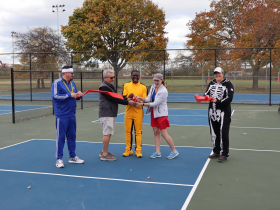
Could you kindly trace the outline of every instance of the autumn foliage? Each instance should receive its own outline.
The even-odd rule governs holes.
[[[97,58],[104,62],[107,61],[114,67],[116,74],[125,66],[127,62],[136,59],[153,59],[154,57],[146,53],[129,52],[131,50],[165,49],[168,41],[164,36],[167,33],[163,30],[167,24],[164,11],[150,0],[86,0],[81,8],[76,9],[73,14],[69,19],[68,25],[62,27],[62,33],[67,40],[66,44],[67,48],[76,51],[90,51],[90,54],[77,54],[76,60],[87,60],[92,57]]]
[[[252,68],[253,76],[253,83],[252,88],[258,88],[258,75],[260,68],[266,65],[270,55],[270,50],[259,48],[272,47],[280,47],[280,1],[274,0],[212,0],[210,6],[210,11],[197,13],[195,19],[189,22],[187,25],[191,31],[186,37],[189,38],[186,45],[189,48],[197,49],[206,48],[255,48],[253,49],[217,50],[218,65],[222,66],[226,69],[230,69],[237,65],[242,61],[249,63]],[[194,52],[194,59],[197,61],[213,61],[215,58],[215,50],[199,50]],[[272,57],[277,58],[279,54],[279,50],[273,50]],[[274,58],[273,63],[275,67],[278,62]]]

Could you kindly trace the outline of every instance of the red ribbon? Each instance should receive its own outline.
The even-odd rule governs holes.
[[[103,93],[113,97],[118,98],[123,100],[123,96],[120,94],[112,92],[107,91],[93,90],[88,90],[82,95],[78,95],[78,97],[81,97],[88,93],[93,92],[99,93]]]
[[[200,96],[197,94],[196,93],[195,98],[198,103],[201,103],[201,101],[210,101],[214,99],[214,97],[204,96]]]

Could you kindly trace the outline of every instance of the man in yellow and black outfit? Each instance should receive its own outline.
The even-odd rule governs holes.
[[[132,106],[126,106],[125,116],[124,121],[126,136],[126,150],[123,154],[124,158],[133,154],[132,148],[133,134],[132,136],[133,128],[134,126],[135,134],[135,155],[139,158],[143,157],[142,156],[141,148],[142,142],[142,134],[143,112],[143,107],[141,106],[136,107]],[[140,76],[140,75],[139,71],[135,70],[134,69],[131,73],[131,77],[132,81],[125,84],[124,83],[123,92],[123,97],[132,99],[133,95],[143,97],[141,98],[146,98],[147,96],[147,89],[145,85],[139,82]]]

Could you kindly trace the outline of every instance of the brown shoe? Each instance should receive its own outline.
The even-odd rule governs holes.
[[[218,162],[226,162],[227,161],[227,157],[223,156],[221,156],[218,158]]]
[[[221,157],[219,156],[221,155],[214,153],[210,155],[209,156],[210,159],[215,158]]]
[[[102,150],[99,155],[100,158],[103,153]],[[115,155],[109,152],[107,153],[113,156],[115,156]]]
[[[101,154],[100,160],[105,161],[115,161],[117,158],[113,155],[110,153],[106,154],[108,155]]]

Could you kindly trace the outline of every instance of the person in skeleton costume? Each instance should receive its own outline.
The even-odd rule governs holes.
[[[223,162],[227,161],[227,157],[229,156],[229,131],[231,119],[231,104],[233,97],[234,93],[234,89],[232,83],[226,78],[224,78],[224,72],[222,68],[218,67],[214,69],[215,79],[210,82],[204,95],[215,98],[209,102],[208,114],[210,129],[211,139],[213,143],[213,153],[208,158],[218,158],[218,162]]]

